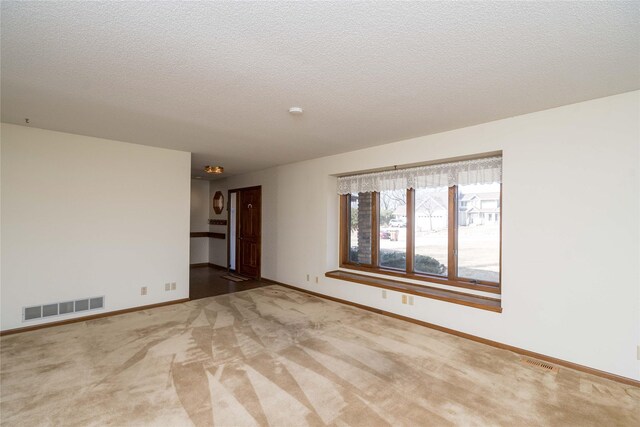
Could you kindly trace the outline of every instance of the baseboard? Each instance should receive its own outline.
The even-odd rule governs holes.
[[[190,264],[190,268],[200,268],[209,267],[221,270],[227,270],[227,267],[222,266],[217,264],[206,262],[208,263],[198,263]]]
[[[640,381],[575,363],[516,347],[487,339],[452,329],[386,311],[371,307],[323,294],[290,285],[262,277],[262,281],[278,285],[344,304],[352,306],[383,315],[406,321],[477,342],[494,347],[510,351],[522,355],[545,361],[579,371],[594,375],[628,385],[640,387]]]
[[[47,328],[92,320],[101,318],[108,317],[149,309],[187,302],[191,299],[187,298],[184,298],[182,299],[174,300],[153,304],[106,312],[93,315],[79,317],[53,322],[46,323],[30,326],[0,331],[0,336],[4,336],[19,333],[32,331]]]
[[[209,267],[210,267],[221,270],[227,270],[227,267],[226,267],[212,263],[208,263]]]

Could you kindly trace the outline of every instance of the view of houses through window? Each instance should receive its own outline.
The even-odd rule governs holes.
[[[450,195],[449,188],[427,188],[415,190],[394,190],[377,193],[378,255],[378,267],[407,271],[407,244],[408,224],[413,221],[413,272],[450,278],[481,282],[498,283],[500,279],[500,226],[501,188],[499,183],[490,184],[459,186],[454,187],[457,192]],[[350,246],[349,261],[358,264],[372,264],[372,259],[372,207],[376,199],[372,193],[350,194]],[[452,216],[449,211],[449,198],[455,195],[456,215]],[[453,251],[455,262],[455,271],[450,271],[449,260]],[[451,234],[450,226],[456,228],[456,234]],[[408,212],[407,207],[413,205],[413,212]],[[407,197],[413,197],[412,204],[408,203]],[[450,224],[451,218],[455,219],[455,224]]]
[[[448,188],[429,188],[415,190],[415,248],[416,260],[414,268],[417,272],[447,276],[448,258]],[[428,263],[418,261],[425,257],[430,257],[432,262]]]
[[[407,214],[407,190],[393,190],[380,192],[379,222],[380,228],[380,247],[379,264],[381,267],[405,270],[406,266]]]
[[[500,252],[500,184],[458,186],[458,277],[493,282],[499,282]]]

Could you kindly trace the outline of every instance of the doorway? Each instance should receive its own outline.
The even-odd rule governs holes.
[[[261,186],[252,187],[229,190],[230,207],[228,211],[229,216],[228,263],[228,268],[243,276],[259,279],[261,275]]]

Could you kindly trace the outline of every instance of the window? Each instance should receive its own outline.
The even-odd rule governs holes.
[[[414,235],[415,249],[414,268],[415,272],[442,276],[446,276],[448,263],[449,241],[448,237],[449,233],[448,188],[440,189],[420,189],[413,191],[415,195],[414,224]]]
[[[473,280],[499,283],[500,255],[500,227],[497,217],[499,213],[500,184],[495,183],[486,185],[470,185],[458,187],[458,199],[463,199],[471,194],[481,200],[481,209],[479,218],[460,206],[458,213],[458,249],[457,253],[458,261],[457,266],[458,270],[457,275],[462,278]]]
[[[407,216],[407,190],[393,190],[391,191],[384,191],[379,193],[380,204],[379,213],[379,263],[380,267],[393,269],[406,270]]]
[[[501,157],[488,158],[371,174],[340,178],[338,183],[341,196],[341,267],[359,269],[374,272],[499,293],[501,261]],[[345,194],[348,189],[369,191],[352,191]]]
[[[363,264],[371,264],[372,222],[372,193],[355,193],[349,195],[350,202],[349,204],[350,208],[349,213],[350,227],[349,236],[350,242],[349,261],[354,263]]]

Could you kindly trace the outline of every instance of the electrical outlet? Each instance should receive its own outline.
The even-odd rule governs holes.
[[[387,292],[386,290],[382,290],[382,297],[383,299],[387,299]]]
[[[147,295],[147,287],[145,286],[143,287],[141,287],[141,295]]]
[[[640,345],[638,345],[637,348],[637,359],[640,360]]]
[[[403,294],[402,297],[402,304],[407,304],[407,295]]]
[[[306,276],[306,281],[308,282],[310,280],[310,276],[308,273]]]
[[[164,291],[165,289],[165,291],[169,291],[171,287],[171,284],[169,283],[165,283]]]
[[[408,298],[408,304],[410,305],[414,305],[414,297],[413,295],[409,295]]]
[[[315,277],[315,282],[316,284],[320,282],[319,281],[318,276]]]
[[[171,282],[171,290],[176,290],[176,282]]]

